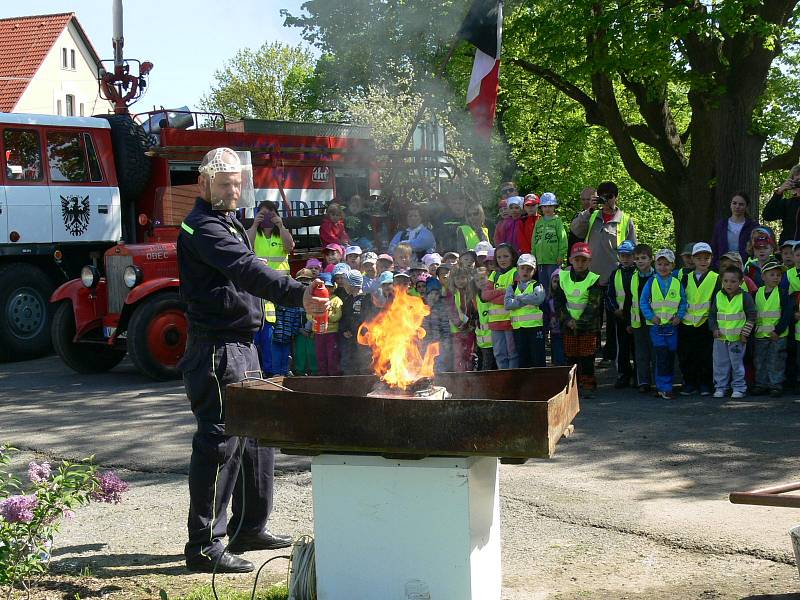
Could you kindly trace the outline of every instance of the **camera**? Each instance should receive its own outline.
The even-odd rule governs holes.
[[[612,200],[612,196],[608,195],[599,195],[594,198],[594,200],[596,205],[601,206],[608,202]]]

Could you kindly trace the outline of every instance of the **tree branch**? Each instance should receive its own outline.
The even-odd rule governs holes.
[[[800,128],[795,135],[791,147],[785,152],[770,158],[761,163],[760,173],[772,172],[772,171],[789,169],[799,162],[800,158]]]
[[[586,119],[588,124],[593,125],[605,126],[606,124],[600,112],[596,101],[577,86],[550,69],[533,63],[527,60],[519,58],[506,58],[506,62],[517,65],[532,74],[546,81],[570,98],[582,105],[586,114]]]

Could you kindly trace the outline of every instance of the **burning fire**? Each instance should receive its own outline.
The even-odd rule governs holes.
[[[371,347],[373,358],[372,364],[374,372],[389,386],[405,389],[421,378],[434,376],[434,360],[439,354],[439,342],[431,343],[422,355],[420,348],[426,333],[422,326],[423,319],[430,313],[429,307],[425,305],[421,298],[409,295],[405,289],[396,289],[393,299],[389,307],[374,319],[365,323],[358,332],[358,343]]]

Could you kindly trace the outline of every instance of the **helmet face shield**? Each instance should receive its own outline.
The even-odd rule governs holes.
[[[255,197],[253,181],[253,172],[250,152],[238,152],[225,147],[212,150],[205,157],[203,163],[199,168],[199,173],[205,176],[207,188],[207,197],[213,210],[224,211],[231,211],[241,208],[253,208],[255,204]]]

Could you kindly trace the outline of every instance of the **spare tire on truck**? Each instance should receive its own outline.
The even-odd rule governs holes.
[[[145,154],[151,143],[143,128],[128,115],[96,115],[96,117],[107,119],[111,128],[111,138],[121,203],[121,216],[122,238],[129,243],[136,242],[136,204],[149,182],[151,171],[151,159]]]

